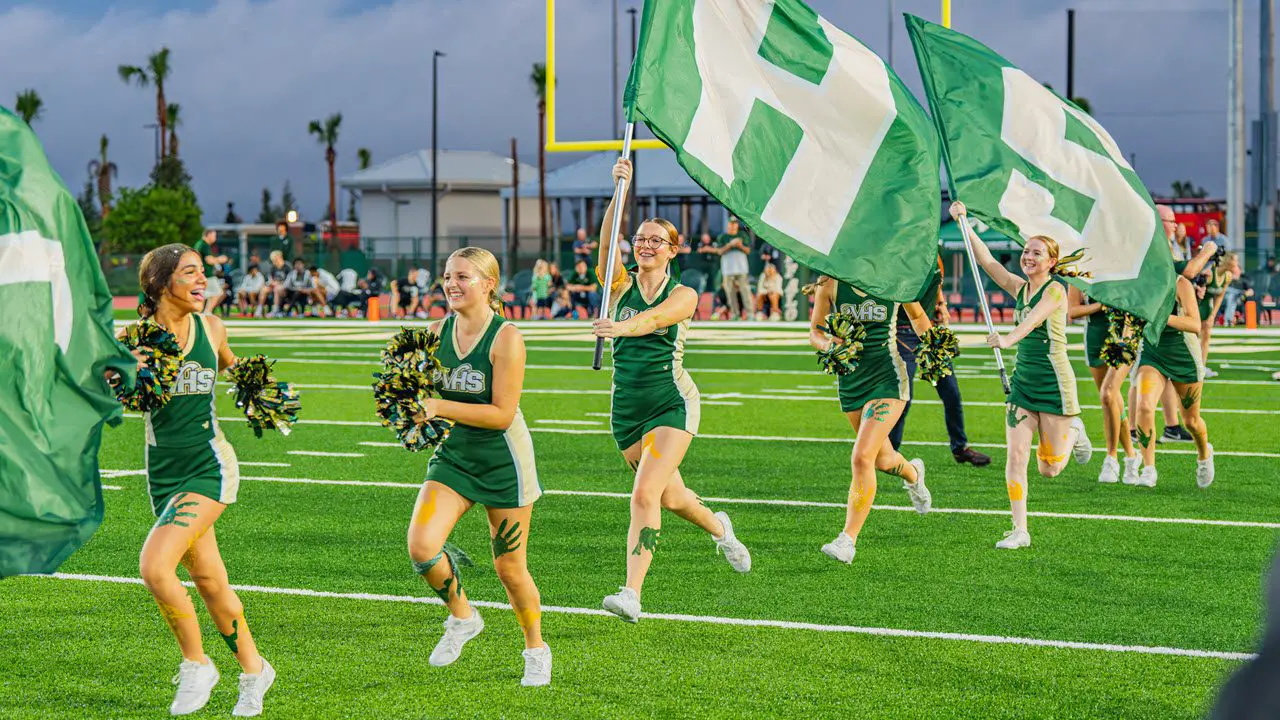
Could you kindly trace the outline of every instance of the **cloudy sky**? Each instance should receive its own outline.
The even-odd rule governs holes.
[[[543,60],[545,17],[540,0],[0,0],[0,104],[10,107],[18,90],[36,88],[47,104],[36,127],[58,172],[78,192],[102,134],[107,133],[123,185],[143,184],[153,157],[154,94],[120,82],[115,71],[120,63],[139,64],[163,44],[171,48],[173,72],[166,94],[182,106],[181,148],[208,219],[221,220],[228,200],[248,219],[256,215],[263,185],[275,193],[290,179],[305,217],[322,216],[327,200],[323,151],[306,132],[308,122],[340,110],[344,116],[339,147],[339,174],[356,169],[355,148],[369,147],[376,162],[430,145],[431,52],[443,50],[440,85],[440,147],[508,152],[510,137],[517,136],[523,161],[536,164],[537,110],[528,76],[532,63]],[[1136,153],[1137,169],[1149,187],[1163,193],[1174,179],[1192,179],[1215,195],[1225,194],[1227,13],[1225,0],[954,0],[954,27],[983,41],[1041,80],[1065,89],[1066,7],[1077,8],[1076,94],[1088,98],[1125,153]],[[559,138],[597,140],[610,132],[610,0],[558,0]],[[888,53],[888,0],[812,0],[810,6],[884,56]],[[1246,97],[1251,120],[1258,109],[1257,2],[1247,2]],[[895,20],[894,66],[920,98],[919,77],[903,23]],[[895,0],[897,10],[938,20],[939,0]],[[630,51],[627,9],[640,0],[620,0],[620,49]],[[556,167],[581,156],[551,154],[548,165]]]

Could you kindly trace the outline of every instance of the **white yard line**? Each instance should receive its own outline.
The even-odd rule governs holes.
[[[545,424],[578,425],[589,426],[597,426],[603,424],[598,421],[574,420],[540,419],[536,419],[534,423]]]
[[[1021,637],[827,624],[778,620],[661,613],[643,613],[642,618],[652,620],[743,627],[753,627],[888,637],[938,640],[1079,650],[1202,658],[1237,661],[1251,660],[1255,655],[1249,653],[1167,647],[1067,641]],[[235,584],[230,587],[239,592],[376,602],[438,605],[444,604],[437,598],[364,593],[342,593],[300,588],[288,588]],[[141,578],[83,574],[56,573],[52,575],[30,577],[71,581],[141,585]],[[581,615],[612,618],[612,614],[602,609],[545,605],[540,609],[545,613]],[[472,600],[475,606],[498,609],[512,609],[508,603]],[[184,586],[193,587],[191,582],[183,582]]]
[[[260,462],[238,461],[238,465],[245,467],[274,467],[278,468],[291,467],[291,463],[269,462]]]
[[[286,454],[301,456],[321,457],[342,458],[356,458],[365,457],[365,453],[335,452],[296,450],[289,450]]]
[[[1156,517],[1039,511],[1030,511],[1028,517],[1079,520],[1248,528],[1280,530],[1280,522],[1275,522]],[[422,484],[386,481],[339,480],[245,475],[240,479],[247,481],[310,485],[382,487],[418,490]],[[774,499],[708,497],[701,498],[707,502],[748,505],[816,508],[845,509],[846,505],[839,502]],[[1007,517],[1010,511],[1004,509],[956,508],[932,507],[930,514],[947,514]],[[630,499],[630,494],[618,492],[547,489],[544,494],[549,495]],[[873,510],[915,512],[913,506],[893,505],[873,505]],[[380,447],[401,447],[395,443],[369,443],[361,445]]]
[[[123,490],[124,488],[120,486],[110,485],[105,485],[105,484],[101,486],[103,490]]]

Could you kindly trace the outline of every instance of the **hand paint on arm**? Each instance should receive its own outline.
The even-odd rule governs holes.
[[[681,284],[673,289],[669,296],[657,306],[645,311],[622,323],[623,331],[618,334],[627,337],[634,337],[648,335],[691,318],[696,310],[698,299],[696,291]]]
[[[1066,294],[1061,284],[1051,280],[1040,301],[1033,308],[1030,314],[1005,337],[1007,344],[1011,347],[1027,336],[1030,332],[1043,323],[1066,302]]]

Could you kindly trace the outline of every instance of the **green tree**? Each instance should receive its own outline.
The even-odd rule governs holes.
[[[159,163],[155,166],[150,174],[150,181],[153,186],[169,189],[191,192],[191,177],[187,172],[181,158],[171,155],[160,159]]]
[[[281,202],[279,208],[278,218],[283,218],[286,213],[290,210],[298,211],[298,207],[292,190],[290,181],[286,179],[282,191]]]
[[[14,108],[17,115],[30,126],[36,120],[41,119],[44,104],[42,99],[34,89],[26,89],[17,94]]]
[[[181,124],[180,105],[176,103],[169,103],[166,107],[166,119],[168,127],[168,152],[171,157],[178,157],[179,142],[177,133],[177,129]]]
[[[372,156],[371,151],[367,148],[362,147],[357,150],[358,168],[361,171],[367,170],[371,165]],[[355,222],[359,221],[356,209],[356,199],[357,195],[355,190],[351,190],[349,200],[347,218],[348,221]]]
[[[95,240],[100,240],[102,236],[102,228],[103,218],[95,201],[95,191],[96,177],[91,171],[86,179],[81,193],[77,197],[77,202],[84,217],[89,231],[90,237]]]
[[[269,189],[265,187],[262,190],[260,210],[256,222],[266,224],[273,224],[284,217],[284,211],[280,206],[272,204],[272,195]]]
[[[103,219],[110,213],[112,198],[112,179],[117,175],[118,171],[116,164],[108,159],[108,137],[104,134],[100,139],[99,157],[89,162],[88,171],[90,175],[97,182],[97,194],[101,209],[100,215]]]
[[[103,233],[116,252],[143,253],[168,243],[193,244],[200,239],[203,229],[202,214],[191,189],[148,186],[141,189],[121,188],[111,214],[103,221]]]
[[[1208,196],[1207,190],[1202,187],[1195,186],[1193,182],[1189,180],[1177,180],[1172,183],[1171,188],[1175,198],[1204,198]]]
[[[323,122],[314,119],[309,123],[308,130],[309,134],[315,136],[319,144],[325,147],[325,158],[328,168],[328,179],[329,201],[327,217],[330,221],[330,230],[331,244],[336,248],[337,226],[337,204],[335,177],[336,149],[342,117],[342,113],[335,113],[326,118]]]
[[[149,56],[146,66],[118,65],[118,74],[123,82],[135,84],[141,87],[155,86],[156,94],[156,120],[160,127],[160,158],[166,157],[166,146],[168,123],[167,103],[165,97],[165,83],[172,71],[169,61],[170,51],[166,46]]]

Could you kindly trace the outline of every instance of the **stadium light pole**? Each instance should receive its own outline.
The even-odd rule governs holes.
[[[432,137],[431,180],[431,260],[432,264],[431,274],[434,279],[438,273],[438,126],[438,59],[446,55],[442,51],[434,50],[432,58]]]

